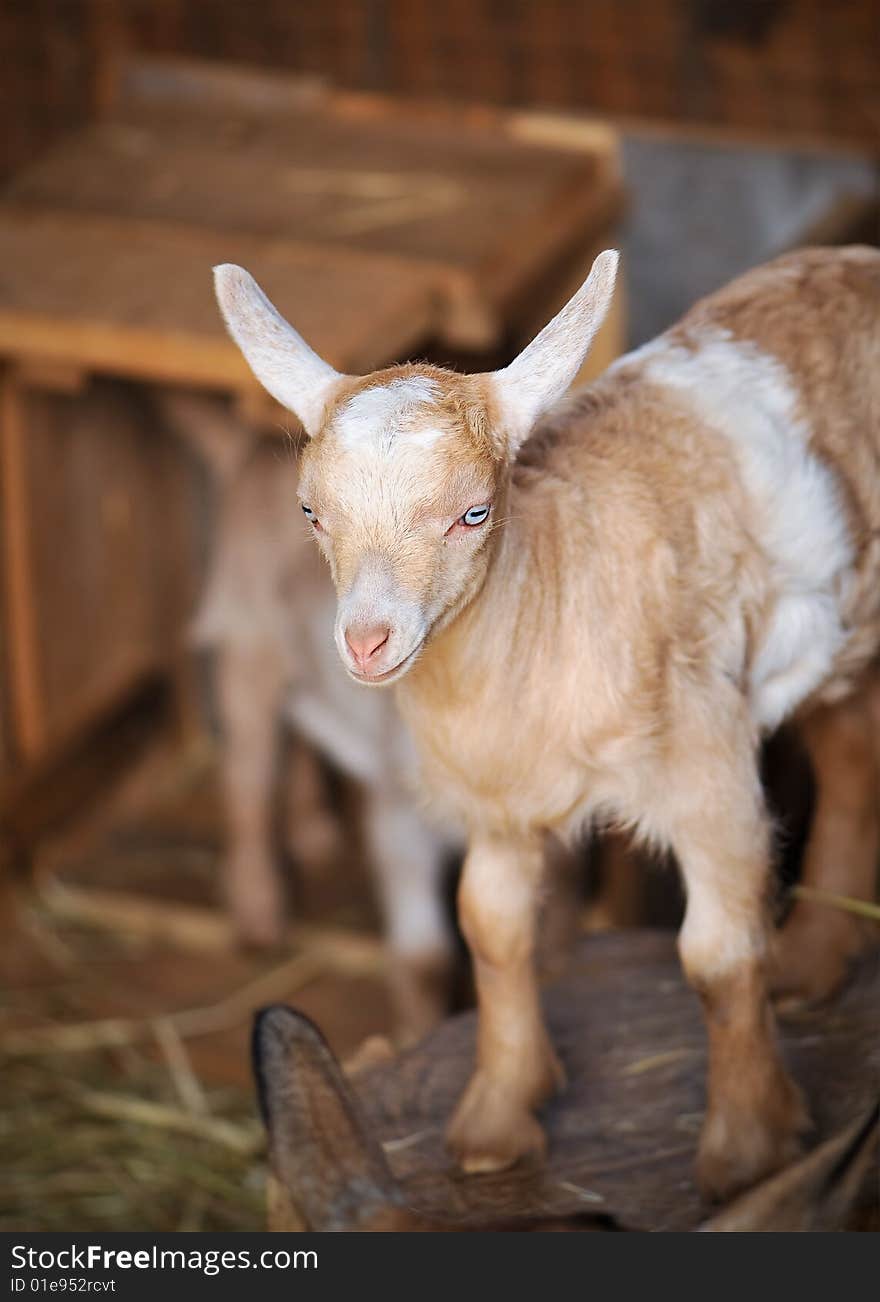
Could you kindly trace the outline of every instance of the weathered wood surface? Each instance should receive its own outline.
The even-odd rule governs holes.
[[[224,76],[224,68],[196,67],[186,94],[186,71],[175,79],[153,73],[154,94],[122,100],[111,120],[95,124],[19,175],[7,190],[6,199],[29,208],[61,209],[314,244],[379,257],[401,257],[431,269],[441,311],[440,330],[457,346],[492,346],[508,323],[503,307],[539,282],[561,260],[599,239],[622,208],[616,132],[591,122],[576,123],[486,109],[442,108],[287,83],[267,77],[263,96],[231,95],[224,105],[208,92],[213,78]]]
[[[587,939],[579,945],[566,978],[546,991],[545,1007],[551,1034],[568,1075],[568,1088],[543,1113],[549,1136],[547,1162],[492,1175],[464,1176],[453,1167],[443,1145],[443,1129],[471,1070],[476,1019],[471,1013],[449,1021],[409,1052],[356,1078],[356,1088],[372,1133],[384,1144],[388,1163],[405,1188],[407,1200],[425,1214],[474,1221],[526,1215],[549,1217],[585,1212],[605,1213],[625,1228],[676,1231],[694,1229],[708,1214],[691,1177],[704,1100],[705,1044],[698,1001],[682,980],[672,936],[634,931]],[[834,1005],[782,1025],[785,1057],[808,1099],[815,1125],[811,1145],[827,1139],[868,1111],[880,1092],[880,962],[876,954],[862,966],[858,979]]]
[[[374,253],[396,253],[470,269],[505,252],[518,261],[534,255],[518,241],[531,226],[541,229],[559,206],[567,208],[567,232],[577,234],[580,193],[608,183],[608,156],[614,156],[614,132],[597,128],[555,148],[549,126],[544,140],[524,138],[514,114],[509,125],[501,113],[482,110],[433,110],[410,103],[327,91],[272,117],[212,107],[210,113],[130,109],[114,121],[96,124],[18,176],[9,187],[9,196],[21,202],[176,222],[361,248]]]
[[[434,319],[434,277],[417,266],[345,250],[333,250],[91,214],[43,211],[30,213],[0,208],[0,354],[24,363],[37,359],[137,379],[207,385],[229,392],[256,392],[259,386],[227,336],[213,298],[211,265],[226,260],[245,264],[297,320],[298,327],[331,364],[342,370],[368,370],[416,347],[430,334]]]

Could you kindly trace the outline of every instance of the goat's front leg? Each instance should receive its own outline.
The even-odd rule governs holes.
[[[753,756],[743,754],[729,765],[721,760],[726,748],[722,745],[705,757],[701,781],[694,779],[684,810],[678,813],[674,842],[687,890],[686,918],[678,942],[685,973],[701,999],[708,1033],[707,1107],[699,1147],[696,1177],[704,1195],[725,1198],[787,1163],[799,1151],[798,1134],[809,1125],[801,1096],[782,1065],[767,985],[768,908],[767,899],[770,868],[770,835]]]
[[[534,963],[537,900],[543,865],[541,840],[508,841],[483,836],[472,841],[464,866],[459,893],[459,918],[474,961],[479,1013],[476,1069],[455,1112],[446,1137],[451,1150],[466,1172],[501,1170],[531,1152],[543,1153],[546,1138],[532,1112],[563,1083],[563,1074],[542,1021]]]

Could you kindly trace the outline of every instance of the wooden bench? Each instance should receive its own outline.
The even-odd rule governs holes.
[[[880,983],[880,956],[874,954],[836,1004],[783,1024],[783,1050],[811,1108],[815,1127],[807,1157],[720,1212],[702,1203],[691,1176],[704,1102],[705,1044],[697,998],[683,982],[672,935],[633,931],[581,941],[566,977],[546,991],[545,1008],[551,1034],[567,1072],[568,1086],[543,1114],[549,1138],[547,1160],[493,1175],[465,1176],[453,1167],[444,1148],[444,1127],[472,1069],[476,1017],[471,1013],[449,1020],[413,1049],[346,1080],[314,1027],[287,1008],[268,1009],[257,1020],[254,1043],[257,1078],[269,1131],[275,1183],[270,1206],[270,1228],[609,1228],[643,1230],[840,1228],[857,1209],[877,1208],[877,1118],[880,1036],[876,1012]]]

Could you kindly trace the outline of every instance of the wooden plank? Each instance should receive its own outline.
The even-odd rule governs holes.
[[[478,265],[496,245],[500,224],[509,232],[534,222],[575,182],[593,189],[598,165],[596,154],[542,146],[475,124],[463,113],[457,122],[412,114],[404,104],[394,115],[353,116],[341,110],[337,99],[335,113],[301,113],[255,125],[230,123],[226,132],[191,115],[168,122],[150,119],[99,124],[83,132],[14,180],[7,197],[33,205],[157,220],[411,257],[460,268]]]
[[[40,652],[37,628],[31,550],[30,496],[31,488],[27,481],[24,450],[25,430],[21,389],[13,369],[5,366],[0,374],[0,482],[3,505],[2,519],[4,586],[7,604],[6,626],[10,643],[11,703],[17,748],[27,758],[39,753],[45,741],[45,712],[40,676]]]
[[[409,257],[464,269],[477,265],[494,249],[500,228],[510,233],[534,224],[576,183],[590,191],[598,184],[596,155],[534,145],[505,134],[427,120],[424,137],[402,110],[399,119],[348,119],[344,114],[301,114],[242,132],[209,130],[196,119],[98,124],[17,177],[7,197],[35,206],[155,220]]]
[[[437,273],[446,341],[457,347],[496,346],[501,333],[499,308],[524,297],[545,264],[583,245],[591,222],[609,223],[619,211],[621,188],[615,132],[589,119],[395,100],[382,96],[320,89],[226,65],[140,60],[127,66],[136,88],[121,100],[117,119],[94,126],[18,177],[8,192],[17,204],[143,219],[201,230],[206,227],[388,257],[400,257]],[[240,87],[224,99],[223,86]]]
[[[563,979],[548,989],[542,999],[551,1037],[566,1071],[567,1087],[542,1110],[549,1141],[547,1159],[494,1174],[464,1177],[450,1165],[443,1131],[473,1067],[476,1021],[473,1012],[448,1020],[411,1050],[358,1076],[354,1083],[372,1133],[384,1144],[391,1168],[404,1187],[407,1204],[429,1215],[478,1222],[526,1213],[563,1216],[585,1210],[606,1212],[627,1229],[679,1231],[695,1228],[707,1213],[693,1182],[693,1165],[705,1101],[706,1038],[698,1000],[684,982],[672,934],[630,931],[582,940]],[[833,1004],[782,1023],[780,1037],[785,1058],[806,1095],[816,1127],[811,1144],[832,1135],[876,1104],[880,1051],[876,1006],[880,970],[877,953],[866,958],[853,984]],[[875,1180],[869,1194],[876,1204]]]
[[[82,367],[76,362],[42,357],[35,351],[27,351],[18,364],[18,377],[22,389],[41,389],[45,391],[71,395],[81,393],[85,387],[87,377]]]
[[[621,133],[628,132],[660,141],[702,143],[739,149],[764,150],[781,153],[823,153],[838,159],[864,160],[865,156],[878,157],[877,140],[859,142],[843,139],[828,131],[800,129],[796,127],[762,124],[758,126],[746,124],[735,125],[705,121],[680,121],[671,116],[648,117],[641,114],[611,113],[605,119],[611,127]]]
[[[94,703],[101,708],[82,719],[75,731],[55,738],[34,761],[0,777],[0,876],[5,865],[19,870],[30,865],[38,844],[74,815],[81,815],[85,806],[97,798],[104,798],[163,723],[162,699],[158,694],[156,676],[148,672],[126,683],[127,695],[109,694],[104,701]]]
[[[28,314],[0,309],[0,355],[23,360],[35,355],[53,364],[62,365],[74,364],[87,370],[127,378],[228,389],[233,392],[255,390],[256,383],[237,351],[227,341],[196,340],[184,333],[154,331],[85,320],[66,322],[51,314]]]
[[[232,108],[240,112],[262,114],[282,114],[315,102],[328,94],[327,80],[319,76],[281,74],[268,69],[171,55],[167,56],[128,53],[116,59],[112,104],[113,110],[124,113],[126,109],[147,108],[166,108],[212,114],[219,109],[226,113]]]
[[[239,393],[251,393],[259,386],[225,331],[213,298],[211,265],[232,260],[248,267],[319,352],[341,371],[366,371],[417,349],[434,328],[437,314],[437,272],[407,262],[354,252],[166,227],[154,223],[59,212],[26,213],[10,206],[0,209],[0,247],[5,269],[0,294],[0,355],[58,365],[69,364],[126,377],[215,387]]]
[[[28,591],[33,610],[34,640],[39,652],[40,743],[20,757],[29,769],[55,748],[67,746],[117,701],[133,695],[146,677],[157,674],[171,662],[194,596],[197,550],[194,521],[198,492],[178,446],[125,384],[105,380],[74,396],[39,390],[22,394],[23,459],[28,521]]]
[[[619,187],[609,184],[588,192],[574,186],[560,198],[556,208],[543,214],[543,222],[525,230],[525,248],[521,250],[515,266],[509,237],[480,267],[479,282],[484,294],[499,309],[506,309],[509,316],[517,298],[526,300],[536,288],[540,289],[542,277],[563,259],[566,254],[594,247],[600,237],[604,248],[612,241],[613,227],[623,210],[623,192]],[[572,230],[578,231],[577,241],[571,238]]]
[[[87,0],[87,32],[91,66],[90,87],[93,113],[99,117],[107,116],[118,98],[119,90],[119,77],[127,41],[127,32],[124,18],[117,0]]]
[[[133,700],[149,684],[168,677],[169,661],[155,649],[127,650],[107,673],[103,673],[70,699],[64,710],[58,713],[47,733],[46,746],[40,758],[47,761],[74,748],[77,742],[96,722],[108,716],[122,703]]]

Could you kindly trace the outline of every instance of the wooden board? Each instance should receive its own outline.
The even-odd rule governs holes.
[[[615,132],[597,123],[477,108],[450,108],[330,91],[308,82],[265,77],[265,94],[250,98],[231,92],[225,104],[209,92],[218,70],[200,73],[196,64],[188,94],[186,68],[175,78],[154,73],[155,94],[123,100],[113,117],[80,133],[13,180],[6,196],[17,204],[103,214],[320,244],[330,249],[411,259],[440,273],[445,341],[464,347],[489,347],[501,336],[505,304],[539,282],[544,269],[604,233],[620,211],[622,195]]]
[[[540,227],[547,216],[602,180],[615,139],[610,130],[585,132],[580,147],[559,148],[548,129],[543,139],[530,139],[514,122],[505,130],[501,116],[484,110],[431,111],[405,103],[331,93],[271,119],[192,114],[135,113],[87,129],[15,178],[8,196],[22,202],[170,221],[360,248],[369,252],[402,254],[470,269],[508,245],[514,248],[523,230]],[[569,231],[578,228],[577,210],[570,210]]]
[[[469,1013],[447,1022],[408,1053],[355,1079],[368,1121],[413,1206],[429,1215],[484,1221],[519,1215],[565,1216],[577,1211],[606,1212],[625,1228],[678,1231],[695,1228],[707,1213],[693,1182],[692,1169],[704,1106],[705,1036],[698,1001],[683,982],[672,935],[630,931],[583,940],[567,976],[546,992],[544,1004],[551,1035],[569,1078],[566,1090],[543,1112],[550,1141],[547,1162],[484,1176],[464,1176],[452,1166],[443,1144],[443,1131],[470,1073],[474,1057],[475,1017]],[[827,1138],[860,1116],[876,1101],[880,1067],[880,1028],[876,1014],[880,967],[876,953],[862,968],[859,980],[833,1005],[782,1025],[783,1054],[807,1097],[815,1125],[811,1144]]]
[[[141,407],[124,384],[104,380],[80,395],[27,391],[17,392],[20,445],[16,507],[21,515],[19,548],[12,547],[14,513],[4,512],[7,536],[4,557],[7,574],[10,673],[14,719],[21,758],[32,762],[69,740],[71,735],[171,660],[177,632],[194,599],[193,558],[197,548],[196,487],[173,440],[157,430],[148,408]],[[14,429],[10,410],[4,410],[3,435]]]
[[[427,270],[391,259],[229,234],[170,227],[146,221],[61,212],[26,213],[0,207],[0,355],[21,362],[58,362],[129,378],[210,386],[231,392],[256,393],[260,388],[224,329],[213,295],[211,267],[228,260],[247,266],[318,351],[340,370],[366,371],[418,346],[433,327],[435,277]]]

